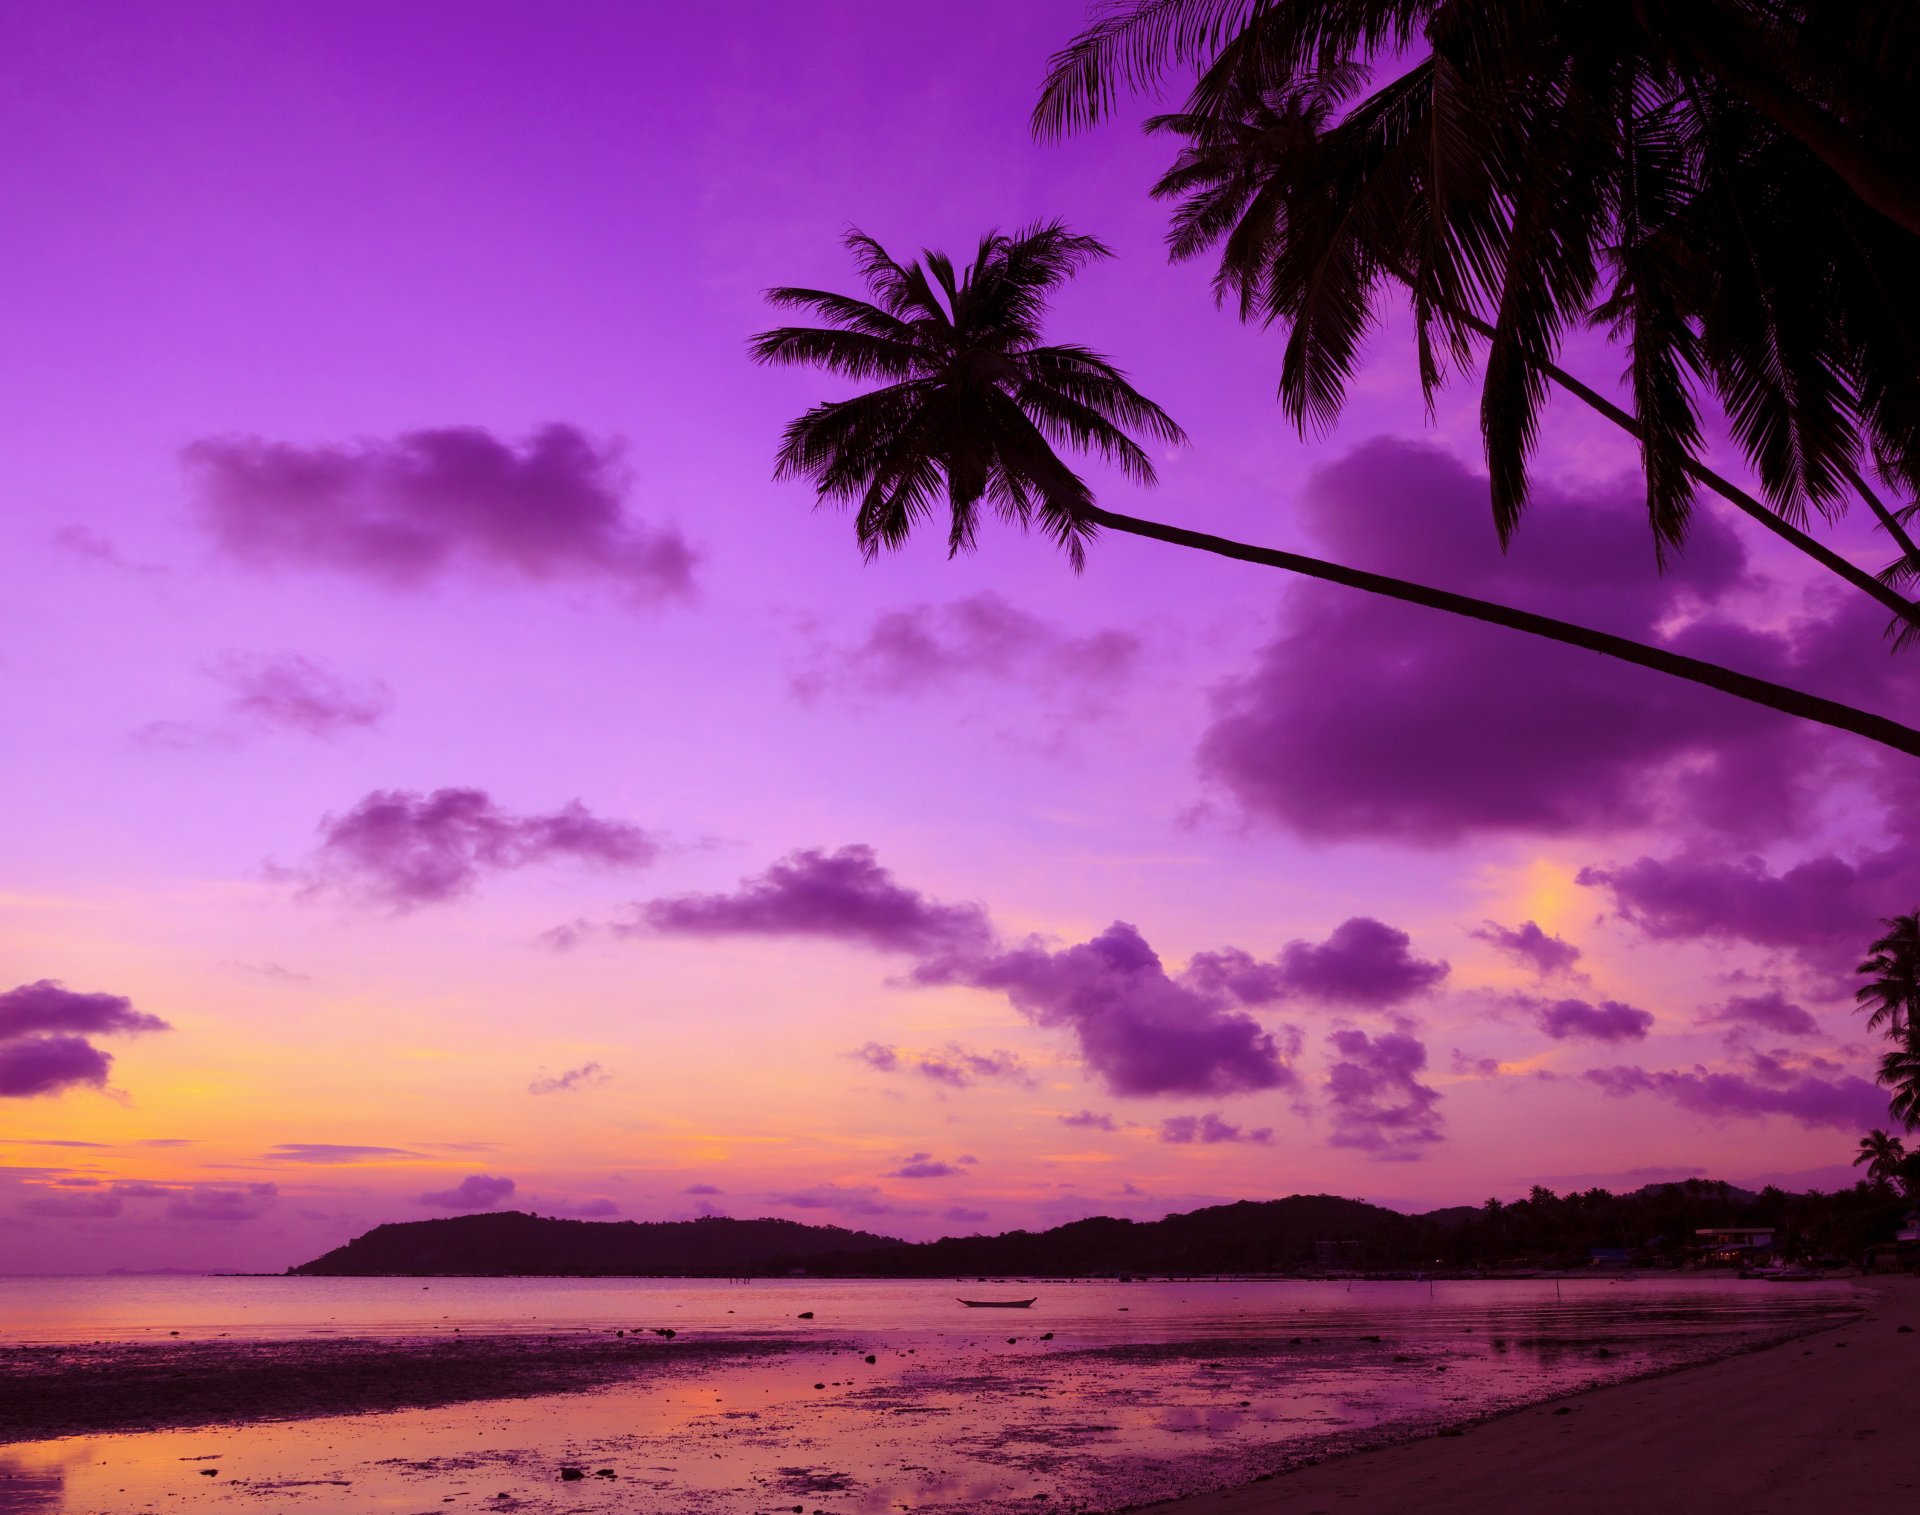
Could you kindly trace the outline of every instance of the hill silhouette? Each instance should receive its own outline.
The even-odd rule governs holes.
[[[1322,1194],[1222,1204],[1146,1222],[1096,1216],[1037,1232],[1021,1230],[916,1243],[856,1230],[773,1219],[712,1218],[652,1223],[562,1220],[508,1211],[385,1225],[288,1272],[307,1275],[541,1275],[766,1276],[801,1270],[816,1276],[915,1277],[1018,1275],[1209,1274],[1325,1266],[1405,1269],[1585,1266],[1593,1248],[1623,1249],[1647,1261],[1684,1262],[1699,1227],[1739,1224],[1777,1227],[1782,1244],[1798,1255],[1855,1258],[1866,1245],[1891,1238],[1912,1203],[1891,1186],[1862,1183],[1830,1194],[1744,1190],[1725,1183],[1690,1178],[1617,1195],[1598,1188],[1561,1195],[1537,1186],[1525,1200],[1404,1215],[1369,1203]]]
[[[899,1240],[832,1226],[812,1226],[781,1219],[741,1220],[717,1217],[677,1222],[607,1222],[547,1218],[513,1211],[382,1225],[316,1259],[287,1270],[299,1275],[649,1275],[734,1276],[792,1268],[826,1253],[850,1257],[870,1249],[899,1247]]]

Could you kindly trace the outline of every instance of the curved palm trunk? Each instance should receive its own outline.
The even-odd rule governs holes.
[[[1920,608],[1870,573],[1832,550],[1705,465],[1689,458],[1685,465],[1688,474],[1784,541],[1883,605],[1898,619],[1920,633]],[[1549,362],[1539,368],[1551,381],[1636,438],[1642,434],[1637,418],[1561,367]],[[1855,471],[1853,481],[1872,510],[1907,555],[1919,559],[1910,540]],[[1484,337],[1493,337],[1494,327],[1470,312],[1455,310],[1450,313]]]
[[[1296,553],[1258,546],[1094,507],[1085,518],[1110,529],[1239,560],[1272,567],[1550,639],[1710,687],[1784,713],[1849,732],[1915,757],[1920,757],[1920,732],[1887,718],[1670,651],[1549,617]]]

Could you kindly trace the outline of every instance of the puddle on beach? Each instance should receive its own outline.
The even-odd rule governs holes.
[[[1555,1300],[1550,1280],[1521,1284],[1319,1284],[1041,1285],[1041,1306],[941,1331],[907,1327],[878,1284],[829,1311],[833,1344],[796,1334],[777,1355],[667,1363],[641,1378],[589,1391],[374,1414],[0,1445],[0,1515],[131,1515],[145,1511],[425,1512],[450,1509],[664,1515],[762,1515],[775,1511],[996,1515],[1013,1510],[1098,1511],[1244,1481],[1327,1452],[1438,1427],[1530,1400],[1705,1357],[1852,1312],[1844,1287],[1580,1282]]]

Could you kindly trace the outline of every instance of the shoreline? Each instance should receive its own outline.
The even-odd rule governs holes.
[[[649,1372],[671,1371],[681,1364],[783,1355],[797,1348],[792,1338],[765,1336],[669,1341],[650,1334],[575,1331],[566,1333],[477,1333],[470,1335],[115,1343],[0,1347],[0,1447],[84,1435],[125,1434],[421,1409],[471,1402],[511,1400],[592,1389]],[[805,1347],[833,1349],[839,1342],[809,1338]]]
[[[1139,1515],[1268,1515],[1419,1508],[1427,1515],[1476,1515],[1500,1507],[1580,1515],[1675,1509],[1770,1511],[1896,1507],[1920,1500],[1920,1473],[1909,1447],[1911,1386],[1920,1380],[1920,1278],[1890,1276],[1857,1283],[1865,1308],[1853,1318],[1706,1360],[1667,1368],[1309,1461],[1224,1489],[1122,1508]]]

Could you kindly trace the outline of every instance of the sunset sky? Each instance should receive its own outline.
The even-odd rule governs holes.
[[[771,284],[851,288],[850,225],[904,254],[1057,215],[1114,246],[1060,298],[1051,330],[1112,354],[1190,433],[1150,492],[1095,471],[1105,504],[1467,590],[1674,645],[1912,721],[1920,712],[1920,652],[1890,659],[1877,610],[1804,578],[1746,521],[1704,505],[1684,558],[1657,575],[1630,442],[1568,403],[1548,408],[1535,506],[1503,559],[1489,517],[1471,380],[1425,413],[1402,312],[1388,308],[1338,429],[1303,442],[1273,404],[1279,340],[1214,309],[1204,266],[1168,267],[1150,185],[1169,151],[1122,122],[1056,146],[1033,142],[1026,121],[1047,55],[1076,29],[1081,0],[990,0],[965,14],[890,4],[185,4],[0,10],[1,250],[0,698],[8,808],[0,850],[0,1271],[288,1266],[378,1223],[492,1207],[638,1219],[778,1215],[918,1238],[1324,1190],[1410,1208],[1693,1175],[1835,1187],[1863,1129],[1886,1122],[1848,973],[1881,917],[1920,903],[1920,793],[1875,747],[1602,659],[1147,541],[1103,538],[1080,578],[1043,539],[1000,528],[950,563],[939,536],[864,565],[848,524],[770,473],[781,426],[836,384],[747,362]],[[1622,355],[1584,337],[1569,364],[1611,386]],[[1819,532],[1874,569],[1883,553],[1854,521]]]

